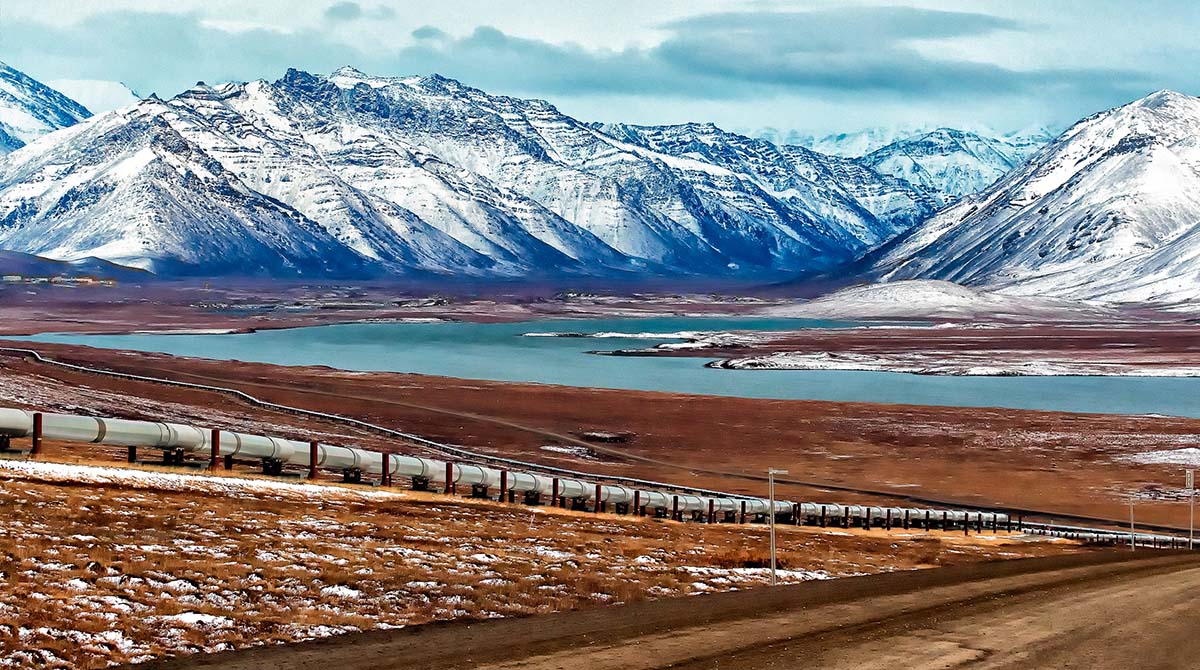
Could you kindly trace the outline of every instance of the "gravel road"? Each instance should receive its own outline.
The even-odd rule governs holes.
[[[1194,616],[1192,596],[1200,586],[1200,556],[1179,553],[1111,551],[897,573],[641,603],[519,619],[431,625],[396,631],[377,631],[294,645],[179,659],[138,666],[140,670],[190,668],[233,670],[284,667],[294,670],[403,670],[426,668],[645,670],[668,668],[737,670],[742,668],[933,669],[1123,668],[1191,668],[1200,660],[1200,621]]]

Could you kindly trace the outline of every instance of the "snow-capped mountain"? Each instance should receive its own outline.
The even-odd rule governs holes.
[[[1176,302],[1200,299],[1200,99],[1169,91],[1159,91],[1139,100],[1082,120],[1012,173],[978,195],[966,197],[865,259],[874,274],[884,279],[941,279],[1018,294],[1138,302]]]
[[[905,184],[854,164],[807,152],[788,152],[713,128],[694,135],[705,151],[684,148],[686,140],[631,130],[615,136],[563,114],[544,101],[494,96],[442,77],[376,78],[345,67],[327,77],[291,70],[280,80],[195,87],[165,102],[154,97],[63,130],[0,162],[0,247],[59,258],[93,255],[166,273],[317,274],[427,273],[487,276],[653,273],[757,276],[834,267],[905,229],[932,211],[931,201]]]
[[[834,133],[819,137],[792,131],[787,133],[771,132],[775,128],[763,128],[762,134],[754,134],[771,142],[797,145],[826,154],[848,158],[858,158],[883,147],[909,138],[921,136],[933,129],[927,126],[901,126],[863,128],[859,131]]]
[[[734,132],[756,139],[766,141],[780,147],[790,145],[803,146],[809,148],[814,139],[813,135],[794,129],[780,129],[772,127],[764,127],[756,129],[735,128]],[[825,152],[831,155],[837,155],[832,152]]]
[[[251,274],[353,274],[364,265],[363,259],[336,242],[326,230],[289,207],[248,187],[239,175],[226,169],[170,123],[171,108],[153,98],[125,113],[108,113],[48,136],[0,162],[0,243],[4,248],[59,259],[93,256],[166,274],[218,274],[232,272]]]
[[[0,156],[7,154],[50,132],[76,124],[91,115],[86,108],[55,90],[0,62]]]
[[[1035,135],[1016,135],[1007,140],[983,136],[975,133],[949,128],[940,128],[917,136],[897,141],[864,155],[857,161],[875,170],[904,180],[936,196],[943,204],[982,190],[1022,163],[1052,138]]]
[[[936,204],[925,193],[900,180],[873,171],[847,159],[820,154],[797,146],[778,146],[770,142],[727,132],[712,124],[688,124],[669,126],[638,126],[623,124],[599,126],[613,136],[662,153],[719,166],[750,180],[781,207],[791,210],[794,218],[811,220],[813,225],[829,225],[829,236],[842,236],[846,244],[874,248],[932,214]]]

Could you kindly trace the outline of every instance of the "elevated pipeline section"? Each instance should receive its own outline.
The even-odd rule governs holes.
[[[340,472],[345,480],[362,483],[362,476],[378,476],[380,485],[391,486],[396,476],[411,478],[415,490],[436,485],[448,493],[455,493],[459,486],[470,486],[473,497],[491,498],[491,490],[498,490],[496,500],[514,502],[520,493],[527,504],[540,504],[547,495],[551,505],[618,513],[714,523],[774,520],[799,525],[882,527],[890,531],[893,527],[991,532],[1014,531],[1014,519],[1005,514],[955,509],[885,507],[777,500],[731,495],[704,496],[660,489],[634,487],[406,455],[174,423],[37,412],[13,408],[0,408],[0,451],[11,450],[11,439],[30,438],[31,454],[37,456],[43,440],[126,447],[132,456],[137,447],[162,450],[164,463],[182,465],[185,455],[207,457],[209,468],[216,470],[221,460],[261,461],[266,474],[282,475],[284,466],[303,468],[313,480],[319,471]],[[1179,537],[1016,521],[1016,530],[1107,543],[1128,542],[1163,549],[1181,546]]]
[[[502,499],[524,493],[526,503],[537,504],[547,494],[552,504],[604,511],[610,503],[617,513],[647,514],[685,520],[766,520],[771,503],[766,499],[634,478],[599,475],[469,451],[412,434],[349,417],[265,401],[237,389],[120,372],[48,359],[33,349],[0,346],[0,353],[19,354],[41,363],[76,371],[226,394],[256,406],[344,423],[405,440],[416,447],[451,458],[460,457],[483,464],[477,465],[276,438],[172,424],[77,416],[72,418],[104,423],[87,442],[136,448],[140,446],[164,449],[164,464],[178,463],[183,454],[221,451],[223,457],[262,460],[265,474],[281,474],[283,465],[304,465],[314,479],[317,469],[340,470],[348,482],[360,482],[362,475],[379,474],[381,482],[389,484],[396,475],[412,477],[414,488],[424,489],[435,483],[452,493],[458,484],[471,485],[473,494],[487,497],[489,489],[498,486]],[[1063,517],[1086,522],[1111,520],[1033,510],[885,507],[776,500],[775,517],[798,524],[883,526],[976,530],[1012,528],[1043,534],[1104,543],[1131,542],[1137,546],[1176,547],[1180,539],[1177,535],[1028,521],[1014,515],[1018,513]],[[107,423],[121,424],[151,424],[168,441],[172,427],[199,431],[191,446],[111,441]],[[0,409],[0,414],[17,411],[28,417],[28,432],[5,428],[0,417],[0,453],[10,437],[29,437],[35,432],[33,412]],[[790,481],[820,488],[902,497],[893,493]],[[1178,530],[1151,525],[1146,530]],[[235,447],[220,449],[232,438]],[[66,441],[79,441],[68,437],[46,437]],[[906,496],[918,504],[922,499]]]
[[[775,500],[736,496],[704,496],[654,488],[632,487],[524,471],[390,453],[345,446],[295,440],[180,424],[37,412],[0,407],[0,434],[8,438],[30,438],[35,449],[44,440],[163,450],[168,464],[185,455],[208,457],[213,468],[223,458],[262,461],[268,474],[281,474],[284,466],[303,468],[314,478],[318,470],[340,472],[349,481],[361,481],[363,476],[376,477],[387,486],[394,477],[410,477],[418,488],[436,486],[449,491],[468,486],[478,495],[490,497],[490,491],[497,490],[501,499],[521,494],[532,503],[548,496],[553,504],[571,500],[574,506],[603,511],[610,506],[617,512],[709,521],[760,518],[773,514],[778,518],[795,519],[803,518],[886,525],[919,522],[998,529],[1009,525],[1009,515],[966,511],[829,504]]]

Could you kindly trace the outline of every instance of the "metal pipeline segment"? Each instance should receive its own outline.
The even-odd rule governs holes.
[[[111,445],[179,449],[194,453],[207,453],[210,449],[210,431],[189,425],[47,413],[43,413],[42,437],[46,439]],[[768,514],[771,508],[769,499],[704,496],[632,488],[620,485],[600,484],[599,493],[601,502],[630,505],[636,499],[647,509],[669,509],[675,506],[677,497],[679,511],[707,513],[710,508],[716,512],[739,512],[744,501],[746,513],[754,515]],[[310,464],[309,443],[300,441],[222,430],[220,434],[220,455],[269,460],[306,467]],[[356,470],[369,474],[382,473],[384,453],[345,446],[318,444],[316,466],[336,470]],[[801,516],[818,517],[823,506],[828,517],[840,517],[848,510],[852,518],[884,518],[887,509],[775,500],[775,514],[786,515],[798,511]],[[422,477],[432,482],[445,483],[447,461],[392,454],[389,458],[389,472],[394,476]],[[500,470],[492,467],[455,463],[450,468],[454,484],[494,487],[500,484]],[[515,492],[534,492],[548,496],[554,489],[554,477],[528,472],[508,471],[508,488]],[[33,432],[33,412],[0,407],[0,434],[12,437],[27,437]],[[558,478],[558,492],[563,498],[594,501],[597,491],[596,484],[573,478]],[[961,511],[910,509],[910,513],[922,519],[926,511],[939,515],[946,513],[951,521],[966,521],[969,513]],[[890,508],[894,518],[903,517],[904,508]],[[995,514],[995,523],[1007,522],[1007,515]]]
[[[165,448],[180,448],[190,451],[199,451],[207,448],[208,438],[206,432],[194,427],[180,424],[91,417],[50,413],[42,413],[42,435],[44,439],[114,445]],[[0,409],[0,433],[12,437],[27,437],[33,433],[33,412],[13,409]]]

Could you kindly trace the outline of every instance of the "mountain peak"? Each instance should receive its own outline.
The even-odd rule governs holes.
[[[904,180],[932,194],[947,203],[977,192],[992,184],[1043,146],[1045,139],[1027,138],[1012,141],[955,128],[940,127],[919,135],[895,141],[858,159],[860,163],[878,171]]]
[[[369,77],[365,73],[350,65],[345,65],[333,71],[330,76],[333,77],[342,77],[362,79]]]
[[[1196,104],[1197,98],[1169,89],[1161,89],[1131,103],[1131,106],[1135,106],[1150,109],[1156,109],[1179,104]]]
[[[871,260],[876,272],[889,279],[941,279],[990,288],[1003,288],[1006,293],[1114,301],[1153,302],[1195,301],[1200,293],[1194,278],[1200,269],[1196,248],[1200,240],[1200,180],[1193,167],[1200,159],[1200,145],[1194,141],[1200,124],[1200,99],[1166,89],[1080,121],[1023,165],[971,198],[943,210]]]

